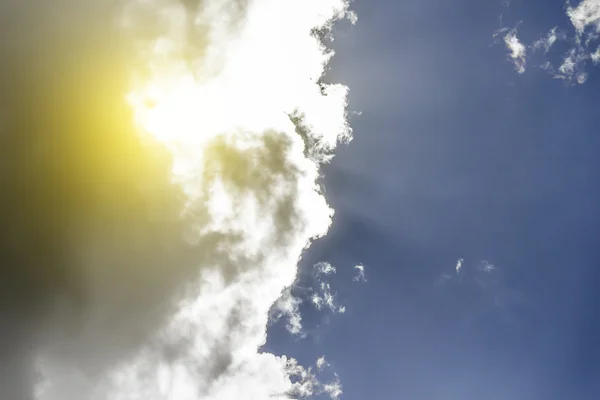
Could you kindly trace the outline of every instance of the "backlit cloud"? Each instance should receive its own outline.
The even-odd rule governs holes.
[[[0,102],[5,118],[2,151],[3,243],[0,249],[10,269],[1,285],[0,323],[3,327],[0,398],[52,400],[265,399],[279,393],[284,400],[324,394],[336,399],[342,393],[339,378],[322,382],[311,367],[305,368],[291,358],[258,351],[265,342],[270,310],[296,279],[298,262],[311,240],[327,233],[333,214],[318,183],[320,164],[330,159],[338,143],[351,139],[346,112],[347,87],[321,81],[332,54],[314,32],[328,30],[336,20],[349,17],[347,0],[214,0],[194,1],[160,0],[39,2],[39,9],[26,7],[15,0],[1,17],[24,20],[1,26],[12,42],[0,47],[4,70]],[[320,306],[341,312],[328,283],[319,285]],[[298,314],[298,302],[284,296],[280,306],[291,316]],[[300,330],[300,319],[290,321],[290,330]]]

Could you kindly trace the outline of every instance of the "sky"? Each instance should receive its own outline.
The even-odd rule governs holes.
[[[0,256],[0,398],[23,400],[95,400],[364,399],[393,398],[414,400],[595,399],[599,391],[600,355],[598,349],[596,245],[600,223],[597,155],[600,91],[600,1],[475,0],[353,0],[61,0],[53,2],[9,0],[0,4],[0,153]]]
[[[306,344],[297,344],[296,354],[324,351],[342,378],[345,399],[384,398],[415,399],[596,399],[599,368],[597,303],[598,171],[600,74],[592,56],[600,44],[597,33],[600,2],[572,2],[572,15],[588,15],[589,26],[578,32],[563,1],[374,1],[352,3],[359,19],[355,27],[339,27],[334,44],[336,54],[329,76],[350,86],[349,108],[362,114],[350,116],[355,137],[349,146],[342,146],[324,174],[329,202],[337,212],[329,235],[313,244],[307,253],[306,263],[325,260],[345,270],[358,263],[364,264],[368,281],[360,287],[351,287],[348,272],[334,281],[347,310]],[[581,61],[572,69],[559,70],[575,54],[581,54]],[[554,27],[559,38],[545,53],[548,35]],[[276,344],[281,350],[292,344]]]

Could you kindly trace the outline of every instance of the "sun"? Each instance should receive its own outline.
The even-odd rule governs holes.
[[[199,83],[191,74],[156,79],[131,91],[127,97],[129,102],[133,109],[135,123],[142,131],[150,135],[156,140],[170,148],[184,146],[199,146],[219,134],[224,128],[219,121],[219,108],[218,104],[222,102],[215,93],[209,94],[207,88]]]

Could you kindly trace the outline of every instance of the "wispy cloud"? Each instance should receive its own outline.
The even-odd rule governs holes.
[[[519,74],[523,74],[526,69],[526,62],[527,50],[526,46],[521,43],[517,36],[517,28],[510,29],[506,28],[502,28],[494,33],[494,38],[501,36],[504,43],[509,52],[509,58],[514,65],[516,70]]]
[[[335,299],[335,295],[332,291],[330,283],[326,282],[320,282],[319,289],[311,296],[311,300],[314,305],[318,310],[322,310],[323,308],[327,308],[334,312],[345,313],[345,307],[338,306]]]
[[[314,268],[316,276],[325,275],[325,276],[335,274],[336,272],[336,268],[329,263],[327,262],[320,262],[316,264],[315,264],[313,268]]]
[[[275,313],[274,320],[277,320],[282,317],[287,319],[286,328],[291,335],[304,336],[302,328],[302,318],[299,307],[302,303],[301,299],[293,296],[291,287],[284,290],[281,296],[274,305],[274,311]]]
[[[598,63],[600,59],[598,47],[594,45],[600,37],[600,0],[583,0],[575,8],[568,3],[566,13],[572,25],[572,34],[554,27],[543,37],[533,42],[530,47],[534,50],[543,49],[544,56],[538,64],[539,68],[550,74],[556,79],[560,79],[570,83],[584,84],[589,76],[585,65],[590,61],[594,64]],[[495,33],[494,36],[506,33],[504,37],[507,46],[510,50],[509,57],[516,67],[518,73],[523,73],[525,69],[525,62],[527,46],[520,42],[516,37],[516,30],[507,28],[503,28]],[[563,55],[560,64],[553,64],[546,56],[552,49],[558,40],[567,43],[570,47]]]
[[[557,27],[554,27],[548,32],[546,36],[541,38],[534,42],[532,47],[535,49],[543,49],[544,53],[548,53],[553,45],[560,39],[564,39],[567,37],[563,33],[559,32]]]
[[[284,290],[282,294],[275,304],[272,309],[272,323],[282,319],[286,319],[286,328],[290,334],[303,338],[307,336],[302,324],[302,316],[300,310],[300,306],[306,302],[310,304],[318,311],[326,311],[339,314],[343,314],[347,311],[345,305],[340,305],[336,298],[337,294],[332,287],[330,280],[337,272],[337,268],[327,262],[320,262],[313,265],[311,274],[304,279],[301,286],[297,280],[293,285]],[[364,273],[364,268],[362,265],[354,266],[360,273],[352,279],[356,282],[367,282]]]
[[[357,270],[357,274],[353,279],[354,282],[367,282],[364,265],[360,264],[354,267],[355,270]]]

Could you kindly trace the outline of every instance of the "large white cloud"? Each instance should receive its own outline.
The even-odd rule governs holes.
[[[111,158],[111,144],[96,169],[114,168],[117,183],[108,187],[104,175],[88,183],[95,197],[68,235],[73,244],[69,257],[81,299],[73,309],[57,300],[57,309],[33,324],[44,340],[35,340],[36,352],[18,357],[33,359],[41,380],[35,388],[39,400],[198,399],[254,399],[307,397],[321,392],[335,399],[342,393],[339,379],[321,384],[316,372],[288,358],[258,351],[265,342],[270,308],[296,277],[298,261],[311,240],[327,233],[333,214],[317,182],[320,164],[330,158],[338,142],[351,139],[346,116],[346,86],[321,82],[331,53],[319,39],[318,32],[327,31],[335,20],[349,16],[347,0],[206,0],[201,2],[168,0],[134,0],[123,4],[116,16],[121,32],[136,45],[127,56],[133,77],[128,100],[135,113],[141,151],[153,152],[147,170],[135,176]],[[95,90],[85,92],[88,98],[104,93],[92,74],[84,83]],[[95,62],[80,68],[108,69],[108,63]],[[125,151],[122,163],[135,170],[140,162],[129,160]],[[99,35],[94,38],[111,47],[110,39]],[[39,299],[61,299],[62,288],[55,295]],[[24,392],[34,379],[21,383]],[[73,12],[73,21],[85,27]],[[47,55],[51,61],[60,53]],[[80,176],[89,178],[84,168]]]

